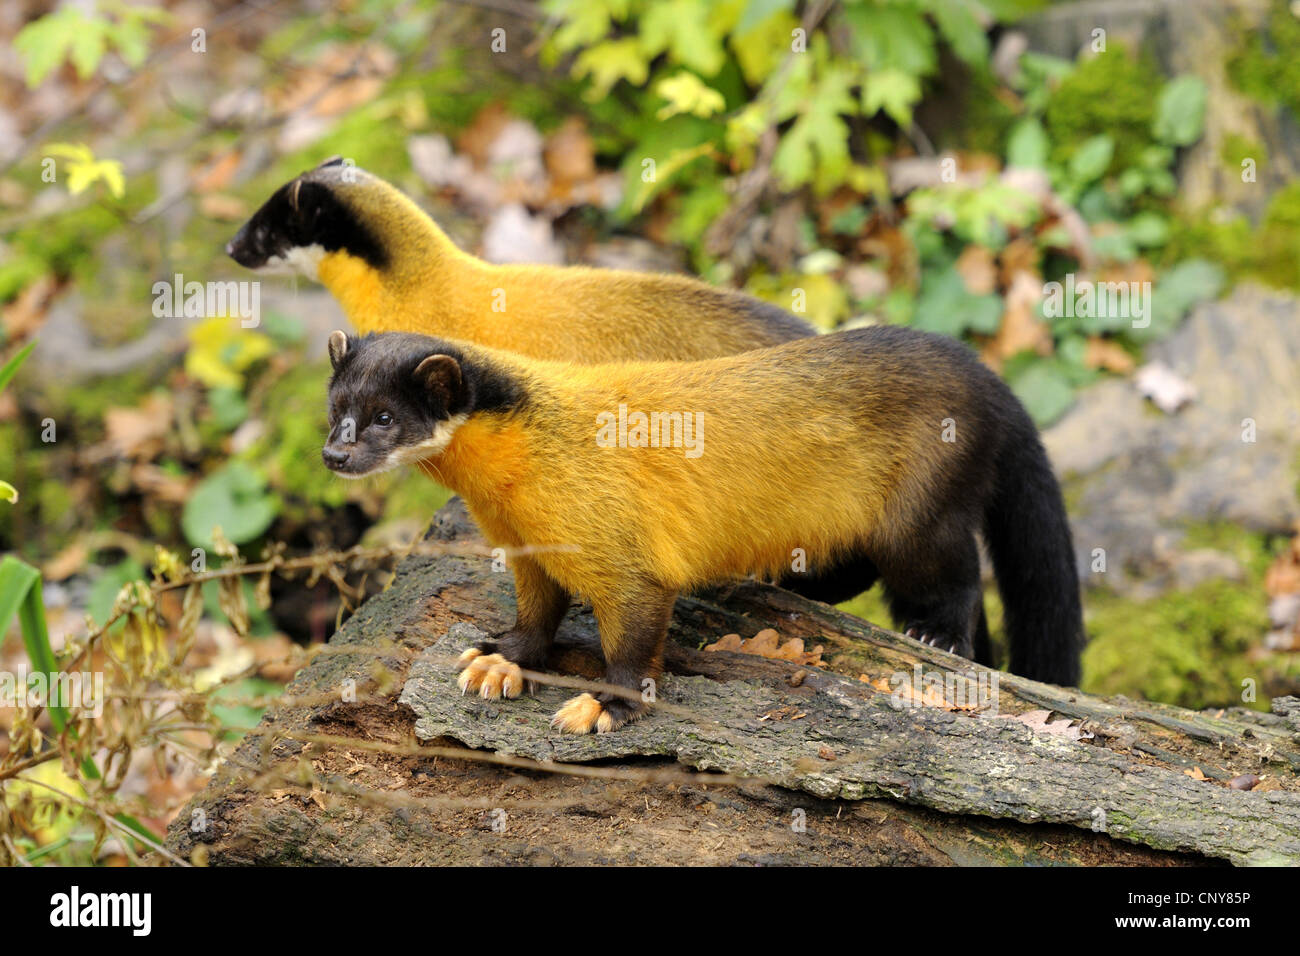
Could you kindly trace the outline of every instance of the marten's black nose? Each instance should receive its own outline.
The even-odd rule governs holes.
[[[332,468],[336,468],[341,466],[347,462],[350,456],[348,452],[340,451],[329,446],[324,446],[322,453],[323,459],[326,465]]]

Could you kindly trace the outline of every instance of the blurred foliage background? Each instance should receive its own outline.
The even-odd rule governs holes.
[[[1084,32],[1065,54],[1042,50],[1043,18],[1073,5],[1017,0],[457,0],[231,3],[184,0],[163,3],[7,4],[0,25],[7,44],[0,66],[0,358],[40,345],[0,397],[0,475],[20,497],[0,506],[0,547],[40,571],[50,652],[71,656],[108,621],[133,640],[185,641],[186,688],[231,695],[205,711],[207,737],[122,736],[130,765],[112,791],[136,799],[134,823],[155,828],[202,777],[231,724],[248,726],[306,648],[321,643],[341,619],[339,585],[357,600],[383,584],[383,570],[347,565],[336,578],[202,583],[186,607],[149,604],[137,582],[184,584],[198,548],[214,558],[410,544],[446,493],[413,475],[342,484],[318,464],[324,428],[324,334],[341,320],[324,292],[289,280],[262,282],[262,325],[250,331],[229,316],[157,318],[152,308],[155,282],[249,279],[221,250],[238,226],[279,184],[338,154],[407,190],[463,246],[496,261],[547,261],[686,271],[797,310],[824,330],[885,321],[961,337],[1010,382],[1042,427],[1057,422],[1091,384],[1133,375],[1151,344],[1169,338],[1192,309],[1250,281],[1283,291],[1300,289],[1300,184],[1284,173],[1300,104],[1300,17],[1280,0],[1249,21],[1231,4],[1222,11],[1209,75],[1124,31]],[[1142,598],[1091,590],[1086,688],[1200,706],[1241,703],[1240,674],[1257,674],[1278,693],[1296,686],[1300,640],[1263,650],[1270,596],[1300,591],[1287,535],[1205,523],[1188,532],[1235,556],[1241,575]],[[1119,316],[1047,318],[1041,290],[1073,273],[1100,281],[1153,283],[1153,316],[1144,329]],[[42,827],[12,837],[26,854],[132,853],[132,838],[71,813],[67,803],[40,807]],[[99,792],[64,759],[46,782],[88,798]],[[0,666],[21,671],[33,645],[12,627]],[[121,672],[144,687],[159,671],[139,659]],[[880,600],[868,595],[850,607],[884,623]],[[1250,104],[1250,122],[1226,115],[1224,96]],[[187,614],[181,634],[165,623]]]

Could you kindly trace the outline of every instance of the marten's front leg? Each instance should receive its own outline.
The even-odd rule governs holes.
[[[516,698],[524,688],[522,669],[537,670],[544,664],[557,629],[569,605],[569,595],[541,569],[531,557],[521,555],[512,560],[516,586],[517,616],[514,627],[489,641],[485,641],[463,652],[457,663],[462,672],[457,682],[463,693],[477,691],[484,699]]]
[[[606,660],[605,682],[627,688],[628,696],[606,692],[595,695],[585,693],[568,701],[553,717],[552,726],[569,733],[609,732],[642,715],[647,708],[642,698],[644,680],[658,678],[667,629],[677,593],[651,584],[622,588],[611,588],[612,599],[592,598],[593,611],[599,627],[602,650]]]

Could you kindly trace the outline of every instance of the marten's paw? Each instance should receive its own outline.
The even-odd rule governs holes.
[[[551,726],[563,732],[583,734],[592,732],[607,733],[617,729],[629,721],[641,716],[643,709],[640,705],[618,697],[602,701],[588,692],[566,702],[552,719]]]
[[[523,689],[524,683],[521,667],[497,653],[485,653],[480,647],[472,647],[463,652],[458,660],[457,665],[461,672],[457,682],[463,694],[476,690],[483,699],[498,699],[503,696],[510,699],[518,697]]]
[[[955,636],[949,632],[923,623],[908,625],[904,631],[905,636],[919,641],[925,645],[934,647],[962,657],[973,658],[974,652],[972,640],[965,636]]]

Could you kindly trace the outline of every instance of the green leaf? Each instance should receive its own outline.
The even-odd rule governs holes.
[[[1204,81],[1194,75],[1185,75],[1172,80],[1163,88],[1157,101],[1156,112],[1153,124],[1153,134],[1161,142],[1176,146],[1187,146],[1199,138],[1202,132],[1206,106],[1207,90]]]
[[[1126,232],[1131,241],[1138,246],[1147,248],[1161,246],[1168,242],[1169,232],[1169,226],[1166,218],[1157,213],[1148,211],[1137,214],[1127,225]]]
[[[87,28],[74,33],[70,44],[69,57],[81,79],[86,79],[93,75],[107,49],[104,27],[100,21],[88,21]]]
[[[43,603],[40,571],[11,555],[6,555],[0,563],[0,636],[5,633],[14,614],[18,615],[24,646],[33,671],[51,675],[58,673],[57,661],[49,641]],[[55,731],[62,732],[70,717],[67,707],[50,704],[47,708]]]
[[[932,270],[923,278],[912,324],[916,329],[957,337],[967,332],[994,334],[999,328],[1003,312],[1003,301],[997,294],[976,295],[969,291],[955,266],[949,264],[947,268]]]
[[[856,59],[870,71],[893,68],[916,77],[931,75],[937,64],[934,35],[923,13],[918,9],[900,4],[871,4],[845,5],[842,16],[850,29],[850,39]]]
[[[1094,236],[1091,243],[1094,254],[1103,261],[1122,262],[1130,262],[1138,256],[1138,249],[1134,241],[1126,231],[1116,231]]]
[[[574,78],[589,78],[592,85],[585,95],[592,101],[602,99],[619,80],[626,80],[636,87],[644,84],[648,75],[648,60],[642,53],[639,41],[634,36],[601,43],[587,49],[575,59],[572,71]]]
[[[282,685],[260,678],[246,678],[240,682],[222,687],[213,693],[212,712],[226,729],[225,739],[235,739],[257,726],[265,709],[238,702],[223,704],[217,702],[227,698],[250,698],[279,696],[284,690]]]
[[[921,99],[921,88],[917,77],[896,68],[887,68],[869,73],[864,83],[862,93],[863,114],[869,118],[882,110],[901,127],[910,127],[912,122],[912,108]]]
[[[778,12],[788,12],[794,9],[795,0],[749,0],[734,32],[738,34],[745,34],[759,25]]]
[[[710,29],[708,5],[697,0],[660,0],[647,8],[640,18],[640,46],[646,60],[652,60],[661,53],[667,52],[671,60],[695,70],[705,76],[714,76],[720,69],[727,58],[720,37]]]
[[[240,390],[233,388],[221,386],[209,390],[208,401],[212,414],[214,424],[223,431],[228,432],[233,430],[247,419],[249,412],[248,406]]]
[[[1225,271],[1217,264],[1201,259],[1187,259],[1161,274],[1152,291],[1150,323],[1146,328],[1125,329],[1125,336],[1139,343],[1158,340],[1173,331],[1194,305],[1217,298],[1225,283]]]
[[[23,27],[14,38],[13,46],[24,57],[26,68],[26,80],[29,87],[34,88],[63,63],[69,48],[78,34],[84,31],[89,23],[78,9],[66,7],[35,20]]]
[[[1109,135],[1101,134],[1092,137],[1082,143],[1070,159],[1069,170],[1071,177],[1080,184],[1087,184],[1101,177],[1107,170],[1112,160],[1114,152],[1114,141]]]
[[[978,66],[988,61],[989,45],[984,26],[976,12],[981,7],[972,0],[930,0],[926,5],[933,16],[941,34],[958,58],[972,66]]]
[[[1074,402],[1074,390],[1066,374],[1053,362],[1039,361],[1028,367],[1026,371],[1013,379],[1009,384],[1040,428],[1049,425],[1061,417]]]
[[[725,109],[725,101],[721,93],[705,84],[694,74],[684,70],[671,77],[659,81],[654,88],[656,94],[666,100],[668,105],[658,111],[657,116],[661,121],[679,113],[688,113],[705,119]]]
[[[1007,166],[1014,167],[1042,169],[1046,168],[1050,147],[1047,134],[1041,122],[1035,117],[1029,117],[1019,121],[1012,129],[1007,140]]]
[[[9,360],[0,370],[0,391],[4,388],[14,376],[20,367],[36,346],[36,342],[34,341],[24,347]]]
[[[149,33],[143,18],[131,17],[111,27],[110,32],[113,46],[124,62],[133,69],[139,67],[147,57]],[[159,11],[165,16],[167,11]]]
[[[279,499],[268,490],[264,479],[246,464],[235,461],[205,478],[186,502],[182,517],[182,526],[188,540],[196,546],[212,548],[212,528],[219,525],[226,537],[237,545],[255,539],[269,528],[279,510]]]
[[[19,494],[16,488],[6,481],[0,479],[0,499],[10,504],[16,503],[19,498]]]
[[[135,559],[128,559],[114,565],[104,568],[92,585],[87,601],[87,612],[98,626],[102,626],[108,621],[117,597],[123,587],[129,583],[146,577],[145,569]]]

